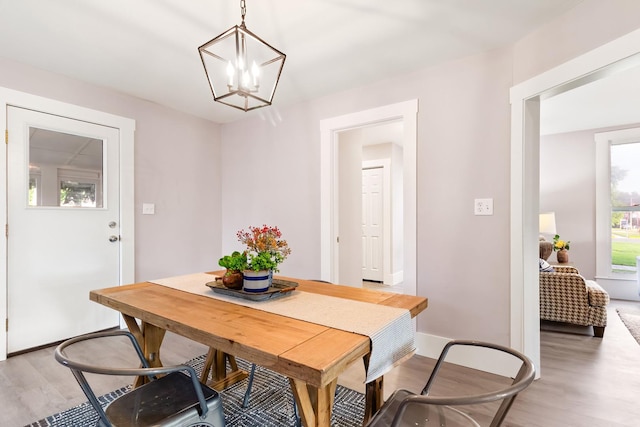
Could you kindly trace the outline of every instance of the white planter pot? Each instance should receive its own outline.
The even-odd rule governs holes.
[[[266,270],[261,271],[245,270],[243,273],[244,278],[243,281],[243,290],[246,292],[256,293],[263,292],[267,291],[271,285],[272,281],[272,271]]]

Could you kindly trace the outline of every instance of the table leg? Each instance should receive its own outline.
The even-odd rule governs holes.
[[[380,408],[384,404],[383,387],[383,378],[382,376],[366,384],[365,390],[365,410],[363,420],[363,426],[365,426],[373,416]],[[365,373],[368,367],[370,355],[366,355],[363,359],[365,367]]]
[[[323,387],[319,388],[309,385],[303,381],[292,378],[289,378],[290,383],[303,426],[308,427],[329,427],[331,424],[331,417],[337,383],[337,379],[335,379],[329,384]]]
[[[238,368],[235,357],[213,348],[209,348],[203,370],[200,379],[201,382],[208,385],[218,391],[221,391],[230,386],[248,377],[248,373]],[[226,364],[228,359],[231,370],[227,373]],[[209,375],[211,375],[211,379],[209,381]]]
[[[139,326],[135,318],[127,315],[122,315],[129,330],[137,340],[150,367],[163,367],[160,357],[160,349],[166,330],[151,324],[144,322]],[[149,381],[147,377],[137,377],[134,383],[134,388]]]

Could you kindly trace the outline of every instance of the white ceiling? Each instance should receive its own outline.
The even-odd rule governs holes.
[[[30,168],[40,167],[44,165],[54,165],[58,167],[62,167],[66,166],[76,169],[96,170],[101,171],[103,163],[103,141],[78,135],[64,133],[32,127],[30,127],[29,142],[29,160]]]
[[[288,55],[272,108],[289,105],[429,66],[441,62],[510,44],[578,4],[583,0],[247,0],[246,24],[249,29]],[[240,22],[240,0],[0,0],[0,56],[115,90],[221,123],[232,121],[261,112],[245,113],[214,102],[206,82],[197,47]]]

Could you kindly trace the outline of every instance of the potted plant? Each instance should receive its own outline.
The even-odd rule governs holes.
[[[245,253],[241,253],[235,250],[231,255],[226,255],[219,259],[218,265],[227,269],[222,279],[223,285],[228,288],[233,289],[241,289],[243,284],[243,275],[242,271],[247,268],[247,257]]]
[[[556,234],[553,239],[554,244],[553,247],[554,251],[557,251],[557,261],[560,263],[568,263],[568,251],[570,248],[570,241],[565,241],[560,239],[560,235]]]
[[[282,239],[282,232],[276,227],[264,225],[261,227],[249,227],[249,231],[241,230],[237,233],[238,240],[246,246],[247,266],[243,273],[244,279],[243,289],[248,292],[263,292],[267,290],[271,284],[272,274],[278,271],[278,265],[284,261],[291,252],[286,240]]]

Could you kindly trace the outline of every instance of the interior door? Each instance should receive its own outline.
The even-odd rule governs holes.
[[[382,168],[362,169],[362,256],[363,260],[362,273],[363,280],[383,282],[383,276],[383,185]]]
[[[8,107],[7,112],[9,139],[7,150],[7,191],[8,245],[7,252],[8,314],[7,351],[12,353],[65,339],[72,336],[118,326],[120,317],[117,312],[89,300],[89,290],[98,288],[119,285],[120,252],[119,235],[119,133],[117,129],[16,107]]]

